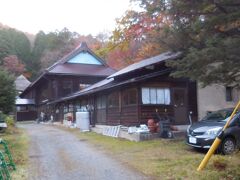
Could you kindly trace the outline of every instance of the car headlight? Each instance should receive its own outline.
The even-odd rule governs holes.
[[[214,128],[207,130],[204,134],[206,135],[215,136],[221,131],[222,127],[218,127]]]

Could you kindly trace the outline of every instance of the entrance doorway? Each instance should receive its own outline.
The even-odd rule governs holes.
[[[99,124],[106,124],[106,96],[104,95],[100,96],[98,96],[97,99],[96,115],[96,123]]]
[[[173,91],[173,100],[174,110],[175,124],[182,125],[188,124],[187,108],[187,89],[185,88],[175,88]]]

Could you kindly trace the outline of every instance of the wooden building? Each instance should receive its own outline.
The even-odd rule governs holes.
[[[61,116],[59,110],[54,106],[48,106],[51,102],[76,92],[104,79],[115,72],[115,71],[106,64],[105,61],[100,58],[89,49],[86,43],[82,43],[73,51],[64,57],[48,68],[44,70],[42,74],[21,93],[20,98],[33,99],[34,98],[39,117],[41,111],[48,115],[56,114],[55,118],[59,120]]]
[[[15,81],[16,90],[18,95],[22,93],[31,83],[24,75],[21,75],[17,77]]]
[[[37,112],[35,106],[35,101],[32,99],[22,99],[17,96],[16,99],[15,104],[16,108],[15,113],[15,119],[18,121],[35,120],[37,117]],[[15,83],[17,94],[18,95],[19,95],[32,83],[23,75],[21,75],[16,78]]]
[[[23,121],[36,120],[37,116],[36,106],[35,105],[35,101],[32,99],[23,99],[17,98],[15,103],[16,107],[16,120],[19,121]]]
[[[55,107],[58,114],[56,116],[58,120],[62,120],[68,113],[74,114],[79,111],[89,111],[90,115],[90,121],[92,125],[100,124],[107,125],[124,125],[128,126],[146,124],[148,119],[160,117],[161,119],[170,118],[173,125],[182,125],[189,124],[189,112],[191,111],[193,120],[197,120],[197,98],[196,83],[186,79],[175,79],[169,76],[172,69],[165,66],[165,62],[169,60],[174,60],[180,57],[180,53],[173,53],[167,52],[131,65],[109,76],[105,79],[95,84],[68,96],[56,99],[50,102],[49,106]]]

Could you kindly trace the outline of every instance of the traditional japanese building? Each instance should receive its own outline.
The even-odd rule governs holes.
[[[20,96],[22,98],[30,99],[34,99],[37,108],[38,114],[43,111],[48,115],[60,112],[54,107],[48,105],[53,101],[71,94],[87,87],[91,85],[104,79],[115,72],[115,70],[111,68],[106,64],[104,60],[97,56],[94,52],[90,50],[84,41],[80,46],[48,68],[32,83],[24,90]]]
[[[61,121],[65,118],[64,114],[73,114],[73,119],[76,112],[87,111],[90,113],[90,121],[92,125],[124,125],[128,126],[146,124],[148,119],[155,118],[158,116],[163,119],[166,118],[170,119],[172,124],[179,125],[189,124],[189,112],[192,112],[192,119],[197,120],[197,98],[196,83],[189,80],[181,78],[175,79],[169,76],[172,70],[172,69],[165,65],[166,61],[178,59],[181,55],[180,53],[175,53],[167,52],[148,59],[146,59],[131,65],[109,76],[105,79],[95,84],[68,96],[53,100],[49,103],[56,107],[58,111],[63,113],[55,119]]]
[[[195,121],[206,112],[214,110],[221,107],[232,106],[238,97],[231,98],[232,93],[226,90],[226,98],[220,106],[216,99],[224,99],[224,97],[220,98],[213,96],[220,93],[224,95],[225,91],[221,91],[218,89],[203,89],[197,86],[197,83],[186,78],[174,78],[169,75],[174,70],[166,66],[166,61],[181,59],[181,53],[177,53],[167,52],[151,58],[149,58],[133,64],[117,72],[109,67],[102,59],[97,56],[87,47],[86,43],[82,43],[79,47],[47,69],[43,73],[39,78],[28,86],[20,96],[27,99],[33,99],[37,107],[38,115],[43,112],[54,117],[54,121],[58,121],[62,122],[70,117],[71,120],[76,121],[76,112],[89,112],[89,116],[91,125],[124,125],[128,126],[146,124],[149,119],[153,118],[170,119],[172,125],[184,125],[189,124],[189,117],[190,113],[193,121]]]
[[[35,101],[32,99],[22,99],[17,96],[16,99],[15,103],[16,107],[15,117],[17,121],[35,120],[37,118],[37,114],[35,106]],[[24,75],[21,75],[16,78],[15,83],[17,94],[18,95],[22,93],[31,83]]]
[[[17,77],[15,81],[15,83],[17,94],[21,94],[31,83],[24,75],[21,75]]]

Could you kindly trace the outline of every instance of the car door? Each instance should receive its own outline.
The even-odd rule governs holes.
[[[235,126],[236,128],[235,132],[236,134],[236,138],[238,146],[239,148],[240,144],[240,114],[238,114],[238,117],[237,117],[235,125],[237,126]]]
[[[236,141],[238,142],[236,142],[239,148],[240,146],[240,113],[237,113],[239,114],[235,114],[237,115],[235,116],[230,124],[229,128],[226,129],[226,135],[234,136]]]

